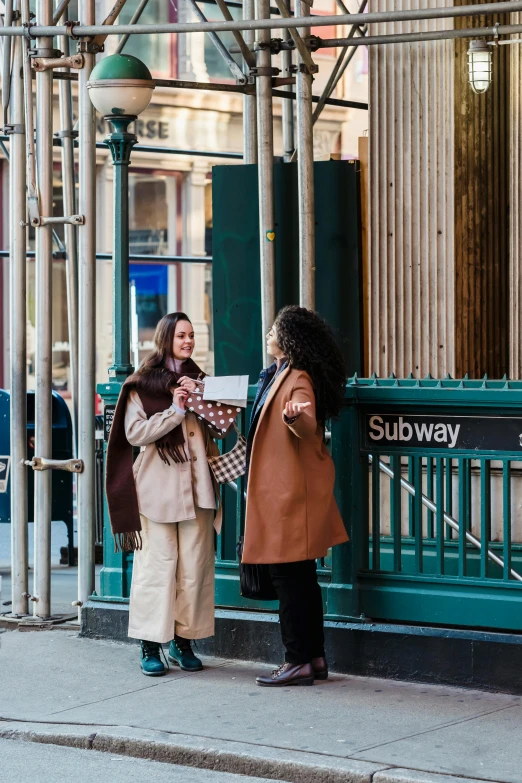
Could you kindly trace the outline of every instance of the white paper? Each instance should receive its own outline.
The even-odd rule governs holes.
[[[203,396],[203,400],[209,400],[239,407],[247,407],[249,376],[245,375],[243,376],[209,376],[205,377],[205,384]]]

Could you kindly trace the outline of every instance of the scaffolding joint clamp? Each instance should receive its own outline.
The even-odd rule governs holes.
[[[29,50],[29,56],[33,62],[36,59],[57,59],[63,57],[63,53],[61,50],[50,47],[44,47],[42,48],[35,48]],[[45,70],[44,68],[39,70]]]
[[[58,68],[65,67],[78,70],[83,68],[85,62],[83,54],[76,54],[71,56],[66,56],[55,58],[32,57],[31,64],[34,71],[41,72]]]
[[[283,40],[284,39],[278,38],[272,38],[269,43],[269,47],[272,54],[276,55],[280,53],[282,48]]]
[[[92,41],[87,39],[88,40],[79,40],[78,45],[78,53],[85,54],[96,54],[104,52],[104,45]],[[74,39],[78,40],[77,38]]]
[[[313,52],[317,51],[320,47],[322,40],[319,36],[313,35],[309,35],[305,40],[308,49]]]
[[[3,129],[3,130],[6,135],[23,134],[25,133],[25,126],[22,124],[6,124]]]
[[[79,134],[78,130],[60,130],[62,131],[57,131],[53,134],[55,138],[60,139],[68,138],[77,139]]]
[[[292,74],[300,73],[312,75],[318,72],[319,68],[316,64],[312,63],[309,67],[304,63],[292,64],[288,70]]]
[[[51,225],[62,225],[66,224],[77,225],[84,225],[84,215],[73,215],[71,216],[45,217],[41,216],[32,218],[28,224],[23,222],[19,225],[24,226],[30,225],[34,227],[43,227]]]
[[[262,76],[274,77],[279,75],[280,69],[275,67],[265,66],[256,67],[250,68],[250,75],[255,78]]]
[[[72,21],[74,20],[66,20],[65,23],[66,31],[66,35],[70,38],[74,40],[79,40],[79,37],[74,34],[73,29],[76,26],[81,24],[79,20]]]
[[[36,40],[37,36],[31,32],[32,28],[37,26],[33,24],[30,20],[29,22],[24,22],[22,25],[25,31],[25,37],[31,40]],[[35,18],[35,15],[31,13],[30,18],[31,20]]]
[[[60,460],[48,459],[34,456],[32,460],[25,460],[24,464],[32,468],[36,471],[53,470],[61,470],[73,473],[82,473],[84,469],[84,464],[83,460],[78,459]]]

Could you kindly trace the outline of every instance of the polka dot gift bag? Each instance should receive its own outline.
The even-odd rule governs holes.
[[[222,436],[226,434],[234,425],[237,418],[242,408],[238,406],[234,406],[214,401],[203,400],[203,388],[200,387],[198,381],[198,389],[187,398],[186,407],[197,416],[200,420],[204,420],[210,427],[218,432]]]

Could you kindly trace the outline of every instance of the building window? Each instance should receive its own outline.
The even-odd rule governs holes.
[[[131,254],[158,256],[176,255],[177,246],[176,225],[177,219],[177,179],[173,172],[163,176],[154,171],[131,171],[129,177],[129,238]],[[177,309],[178,287],[177,265],[169,263],[140,263],[131,261],[129,276],[131,290],[132,362],[137,365],[151,349],[154,332],[157,323],[168,311]]]
[[[206,35],[204,45],[204,55],[206,67],[210,80],[234,80],[229,68],[219,52],[211,40],[210,36]],[[214,3],[200,2],[198,4],[209,21],[223,21],[223,17]],[[233,34],[229,32],[218,33],[220,38],[227,49],[236,44]],[[235,7],[230,7],[229,9],[234,19],[242,19],[242,10]],[[241,55],[232,55],[236,61],[241,67],[242,61]]]
[[[172,49],[174,36],[163,34],[148,34],[146,35],[134,35],[129,38],[124,49],[124,53],[136,56],[146,64],[151,72],[172,76]],[[174,7],[168,0],[150,0],[139,20],[139,24],[165,24],[173,21]],[[136,10],[139,0],[128,0],[121,12],[118,20],[118,24],[128,24]]]

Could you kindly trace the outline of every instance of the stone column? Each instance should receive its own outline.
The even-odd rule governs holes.
[[[369,46],[370,91],[369,158],[369,264],[367,290],[369,305],[369,341],[364,372],[385,376],[392,372],[398,376],[455,373],[454,324],[454,63],[454,43],[449,41]],[[452,19],[379,24],[372,27],[372,35],[413,32],[452,28]],[[426,6],[422,0],[371,0],[369,11],[407,10]],[[446,6],[446,0],[436,0],[433,6]]]
[[[182,211],[183,215],[183,254],[193,256],[205,256],[205,188],[209,185],[206,176],[208,169],[206,164],[198,161],[194,163],[191,171],[186,175],[183,185]],[[209,333],[208,326],[205,316],[205,265],[198,263],[193,264],[183,264],[182,285],[182,298],[183,308],[192,321],[195,330],[196,344],[194,359],[204,368],[209,349]]]

